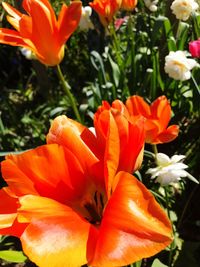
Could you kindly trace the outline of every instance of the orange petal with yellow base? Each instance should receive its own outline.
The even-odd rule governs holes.
[[[31,195],[20,198],[21,207],[19,210],[19,221],[30,223],[20,238],[22,243],[23,250],[31,260],[41,267],[54,267],[67,266],[76,267],[87,263],[86,254],[87,243],[90,224],[76,213],[70,208],[55,201],[54,200],[37,196],[29,196]]]
[[[105,267],[124,266],[136,262],[143,258],[149,257],[159,252],[172,242],[172,228],[170,222],[165,213],[160,207],[151,193],[146,189],[144,185],[131,175],[124,172],[119,172],[115,178],[116,184],[113,188],[113,193],[105,209],[102,222],[99,228],[91,227],[89,236],[87,256],[90,266]]]

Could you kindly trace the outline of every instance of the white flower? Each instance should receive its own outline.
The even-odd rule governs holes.
[[[194,11],[198,9],[199,6],[195,0],[174,0],[171,6],[172,12],[176,17],[176,18],[181,20],[186,21]]]
[[[199,66],[199,64],[193,59],[188,59],[186,56],[186,52],[182,51],[177,51],[175,52],[171,51],[165,58],[165,68],[164,66],[165,71],[169,76],[170,77],[176,80],[180,80],[182,81],[187,80],[191,78],[191,70],[195,67]]]
[[[158,153],[156,157],[156,159],[157,167],[153,168],[150,168],[146,173],[151,174],[151,178],[154,179],[156,178],[156,182],[160,183],[162,185],[167,185],[171,183],[177,183],[182,178],[187,177],[193,181],[197,183],[199,182],[191,175],[184,169],[188,168],[188,166],[181,161],[186,157],[183,155],[175,155],[170,158],[165,154],[163,153]]]
[[[22,47],[24,48],[19,48],[23,56],[27,57],[25,58],[29,60],[36,59],[36,57],[33,52],[29,49]]]
[[[157,8],[158,0],[144,0],[145,6],[152,12],[156,12],[157,10]]]
[[[79,24],[79,26],[81,30],[85,30],[94,29],[94,26],[90,18],[90,17],[92,13],[92,8],[89,6],[84,6],[86,7],[82,7],[82,11],[81,18]]]

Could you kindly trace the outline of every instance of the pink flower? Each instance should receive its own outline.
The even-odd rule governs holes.
[[[192,56],[193,57],[200,58],[200,39],[193,41],[189,43],[189,50]]]
[[[128,16],[123,17],[125,18],[119,18],[115,20],[115,29],[118,30],[119,30],[119,29],[122,25],[123,23],[127,22],[128,18]]]

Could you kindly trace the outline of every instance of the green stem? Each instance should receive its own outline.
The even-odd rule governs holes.
[[[135,34],[133,30],[133,26],[132,15],[130,12],[128,22],[127,28],[128,26],[128,36],[129,36],[127,44],[127,48],[128,54],[126,54],[126,57],[130,56],[129,55],[130,52],[131,54],[131,70],[130,81],[132,85],[132,89],[133,87],[135,91],[136,90],[137,82],[137,69],[135,65],[135,55],[136,57],[135,48]],[[129,93],[130,96],[130,91],[128,87]],[[126,59],[127,61],[127,58]]]
[[[116,57],[119,68],[121,68],[122,63],[122,59],[120,55],[120,46],[116,33],[114,25],[114,23],[113,21],[110,25],[109,29],[111,37],[112,37],[113,45],[116,53]]]
[[[155,158],[155,162],[157,165],[157,157],[158,151],[157,146],[158,145],[154,144],[152,145],[152,149],[154,153]]]
[[[67,81],[65,79],[61,70],[60,66],[58,64],[56,67],[57,74],[59,78],[63,89],[69,99],[70,103],[75,115],[78,122],[81,122],[81,117],[80,115],[76,104],[75,101],[73,94],[71,92],[71,88]]]
[[[191,77],[196,88],[200,96],[200,90],[198,85],[193,75],[191,75]]]

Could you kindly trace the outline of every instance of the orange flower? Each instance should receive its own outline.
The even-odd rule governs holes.
[[[53,9],[48,0],[23,0],[23,7],[27,14],[23,14],[5,2],[2,3],[4,8],[8,13],[7,19],[11,25],[15,28],[15,30],[0,28],[0,43],[15,46],[20,46],[31,50],[36,56],[38,60],[47,65],[52,66],[59,64],[64,56],[64,45],[65,43],[78,26],[81,14],[81,1],[73,1],[69,6],[63,5],[57,20]]]
[[[108,136],[110,134],[110,141],[111,152],[113,151],[113,147],[116,147],[116,141],[112,136],[112,129],[115,136],[118,135],[119,145],[120,150],[119,161],[117,171],[125,171],[131,173],[137,170],[140,166],[142,162],[143,156],[144,138],[144,119],[140,116],[134,117],[131,118],[124,104],[120,100],[116,100],[112,103],[112,107],[108,102],[104,101],[103,102],[102,106],[100,106],[94,116],[94,124],[96,131],[97,138],[99,145],[103,149],[109,149],[106,147]]]
[[[177,137],[179,130],[178,125],[172,125],[168,127],[169,122],[171,117],[172,110],[171,112],[171,107],[169,102],[165,96],[161,96],[156,99],[150,106],[146,103],[142,97],[138,96],[132,96],[127,99],[126,106],[130,114],[135,116],[141,114],[145,119],[146,142],[153,144],[165,143],[169,142],[173,140]]]
[[[136,7],[137,3],[137,0],[122,0],[121,8],[125,10],[132,10]]]
[[[120,8],[122,0],[94,0],[94,1],[89,3],[92,8],[96,11],[99,16],[100,19],[103,25],[106,26],[112,21],[113,17]]]
[[[0,234],[14,234],[21,239],[23,250],[28,257],[40,267],[80,266],[86,263],[90,266],[114,266],[123,266],[136,261],[144,257],[148,257],[155,254],[166,247],[171,241],[171,225],[166,215],[149,191],[135,178],[131,174],[121,171],[117,173],[114,171],[114,176],[107,175],[117,169],[120,154],[119,137],[116,131],[116,119],[113,118],[112,111],[109,118],[110,122],[107,134],[106,149],[99,148],[98,138],[84,126],[63,116],[58,117],[54,121],[47,137],[48,144],[18,155],[9,155],[1,164],[2,175],[9,186],[0,190]],[[111,143],[116,145],[111,149]]]

